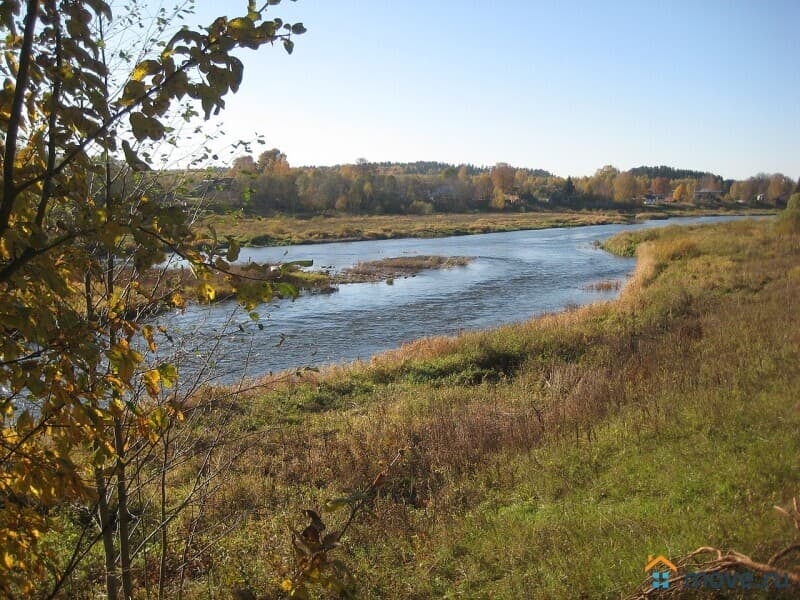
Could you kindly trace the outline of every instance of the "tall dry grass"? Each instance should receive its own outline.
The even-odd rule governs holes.
[[[674,439],[697,428],[706,438],[724,432],[735,448],[737,431],[728,431],[740,411],[730,397],[756,402],[771,385],[800,387],[793,370],[799,355],[800,239],[774,236],[767,223],[740,222],[708,228],[666,229],[637,242],[637,268],[618,299],[485,332],[419,340],[364,362],[296,376],[273,377],[235,400],[229,423],[234,439],[227,451],[239,457],[201,520],[209,531],[235,507],[243,523],[220,542],[220,549],[193,567],[192,596],[235,589],[242,579],[268,597],[291,566],[288,527],[299,525],[303,507],[321,508],[325,500],[363,487],[401,449],[406,449],[404,461],[393,468],[379,498],[349,533],[342,554],[368,597],[428,597],[459,590],[462,595],[522,597],[524,590],[496,571],[499,565],[537,577],[538,596],[565,594],[565,584],[537,568],[555,570],[573,554],[593,576],[586,585],[603,585],[606,577],[590,555],[601,554],[603,535],[619,547],[632,548],[629,518],[648,523],[653,492],[644,482],[623,484],[625,472],[644,468],[638,445],[677,452],[723,490],[728,482],[714,479],[716,455],[696,459]],[[576,522],[556,509],[561,498],[580,497],[580,489],[625,501],[612,523],[607,512],[590,513]],[[530,503],[551,509],[543,530],[532,516],[496,521],[485,505]],[[621,469],[620,481],[598,493],[592,487],[604,470]],[[668,495],[682,490],[685,475],[660,473]],[[674,509],[679,512],[703,504],[708,492],[698,493]],[[742,512],[754,499],[751,482],[738,483],[747,492],[735,506]],[[688,540],[693,533],[682,529],[678,513],[661,515]],[[778,432],[792,412],[775,416],[768,426]],[[641,578],[639,571],[620,566],[623,578]],[[211,437],[201,426],[195,432],[198,445]],[[765,463],[764,458],[749,458],[744,447],[738,460]],[[176,489],[186,484],[178,474],[170,484]],[[537,533],[524,537],[519,522]],[[491,573],[507,587],[497,588]],[[770,491],[784,485],[775,479]],[[759,430],[749,443],[765,435]]]

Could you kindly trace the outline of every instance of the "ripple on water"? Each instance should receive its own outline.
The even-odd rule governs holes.
[[[225,302],[210,306],[191,306],[182,314],[161,315],[157,320],[172,330],[178,329],[175,344],[186,346],[183,373],[191,372],[215,348],[217,381],[232,382],[238,378],[246,365],[249,375],[362,359],[420,337],[451,334],[525,320],[536,315],[615,296],[617,292],[586,290],[587,286],[598,281],[627,278],[636,261],[617,257],[598,249],[594,244],[622,230],[666,225],[678,222],[714,222],[731,217],[707,217],[663,220],[634,225],[609,225],[426,239],[381,240],[281,248],[259,248],[243,249],[239,260],[265,262],[312,259],[318,265],[329,265],[339,270],[360,262],[395,256],[424,254],[474,257],[468,266],[423,272],[414,277],[396,279],[391,286],[384,282],[340,285],[337,293],[304,296],[294,302],[282,301],[257,308],[263,329],[259,329],[235,303]]]

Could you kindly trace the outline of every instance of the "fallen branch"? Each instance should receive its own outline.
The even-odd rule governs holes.
[[[796,542],[776,553],[765,563],[759,562],[746,555],[732,550],[725,552],[717,548],[708,546],[702,547],[672,562],[678,569],[667,581],[663,580],[659,583],[668,585],[655,587],[650,579],[640,585],[634,593],[628,596],[629,600],[637,600],[649,598],[656,595],[660,598],[681,595],[686,588],[686,582],[690,580],[695,582],[706,581],[708,576],[721,573],[747,572],[760,575],[766,580],[787,582],[790,587],[800,588],[800,572],[795,568],[784,568],[776,565],[779,561],[800,550],[800,542]],[[800,502],[794,497],[790,511],[776,505],[777,510],[791,519],[796,529],[800,532]],[[697,562],[697,557],[713,553],[713,558]]]

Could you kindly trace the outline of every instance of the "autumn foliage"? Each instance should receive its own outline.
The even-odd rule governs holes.
[[[204,254],[196,250],[187,212],[174,204],[151,201],[149,192],[157,178],[150,156],[158,144],[176,143],[170,120],[217,113],[225,106],[224,98],[240,86],[244,67],[233,51],[279,42],[291,53],[292,35],[304,32],[303,26],[266,18],[255,2],[243,3],[244,16],[219,18],[205,28],[176,27],[176,14],[159,13],[150,30],[163,42],[138,48],[112,46],[142,17],[136,1],[114,15],[105,1],[29,0],[3,2],[0,11],[4,55],[0,110],[2,178],[0,185],[0,526],[0,595],[5,597],[32,594],[54,594],[93,546],[104,545],[107,597],[132,596],[135,517],[128,507],[133,459],[162,445],[166,457],[170,451],[162,437],[183,415],[182,397],[172,392],[177,381],[177,367],[157,351],[157,332],[140,322],[141,311],[130,309],[133,295],[182,307],[184,300],[179,293],[156,298],[140,285],[138,274],[161,263],[168,253],[178,253],[194,266],[199,294],[207,294],[210,269],[225,271],[239,249],[233,243],[215,244]],[[70,557],[56,557],[40,541],[53,525],[53,509],[69,503],[83,507],[88,519]],[[244,304],[251,305],[272,294],[273,281],[248,286]],[[167,544],[163,522],[147,533]]]

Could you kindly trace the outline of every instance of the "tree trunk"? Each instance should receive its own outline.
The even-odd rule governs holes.
[[[118,506],[117,515],[119,523],[120,547],[120,558],[124,599],[131,600],[133,593],[130,552],[130,533],[127,494],[127,484],[125,464],[125,442],[120,418],[115,418],[114,425],[115,448],[117,455],[117,466],[116,470],[117,482],[117,494]]]
[[[95,479],[98,496],[98,513],[100,524],[105,557],[106,578],[106,590],[108,600],[118,600],[119,581],[117,577],[115,560],[116,556],[114,541],[114,527],[112,521],[107,499],[107,490],[104,473],[100,467],[95,467]]]

